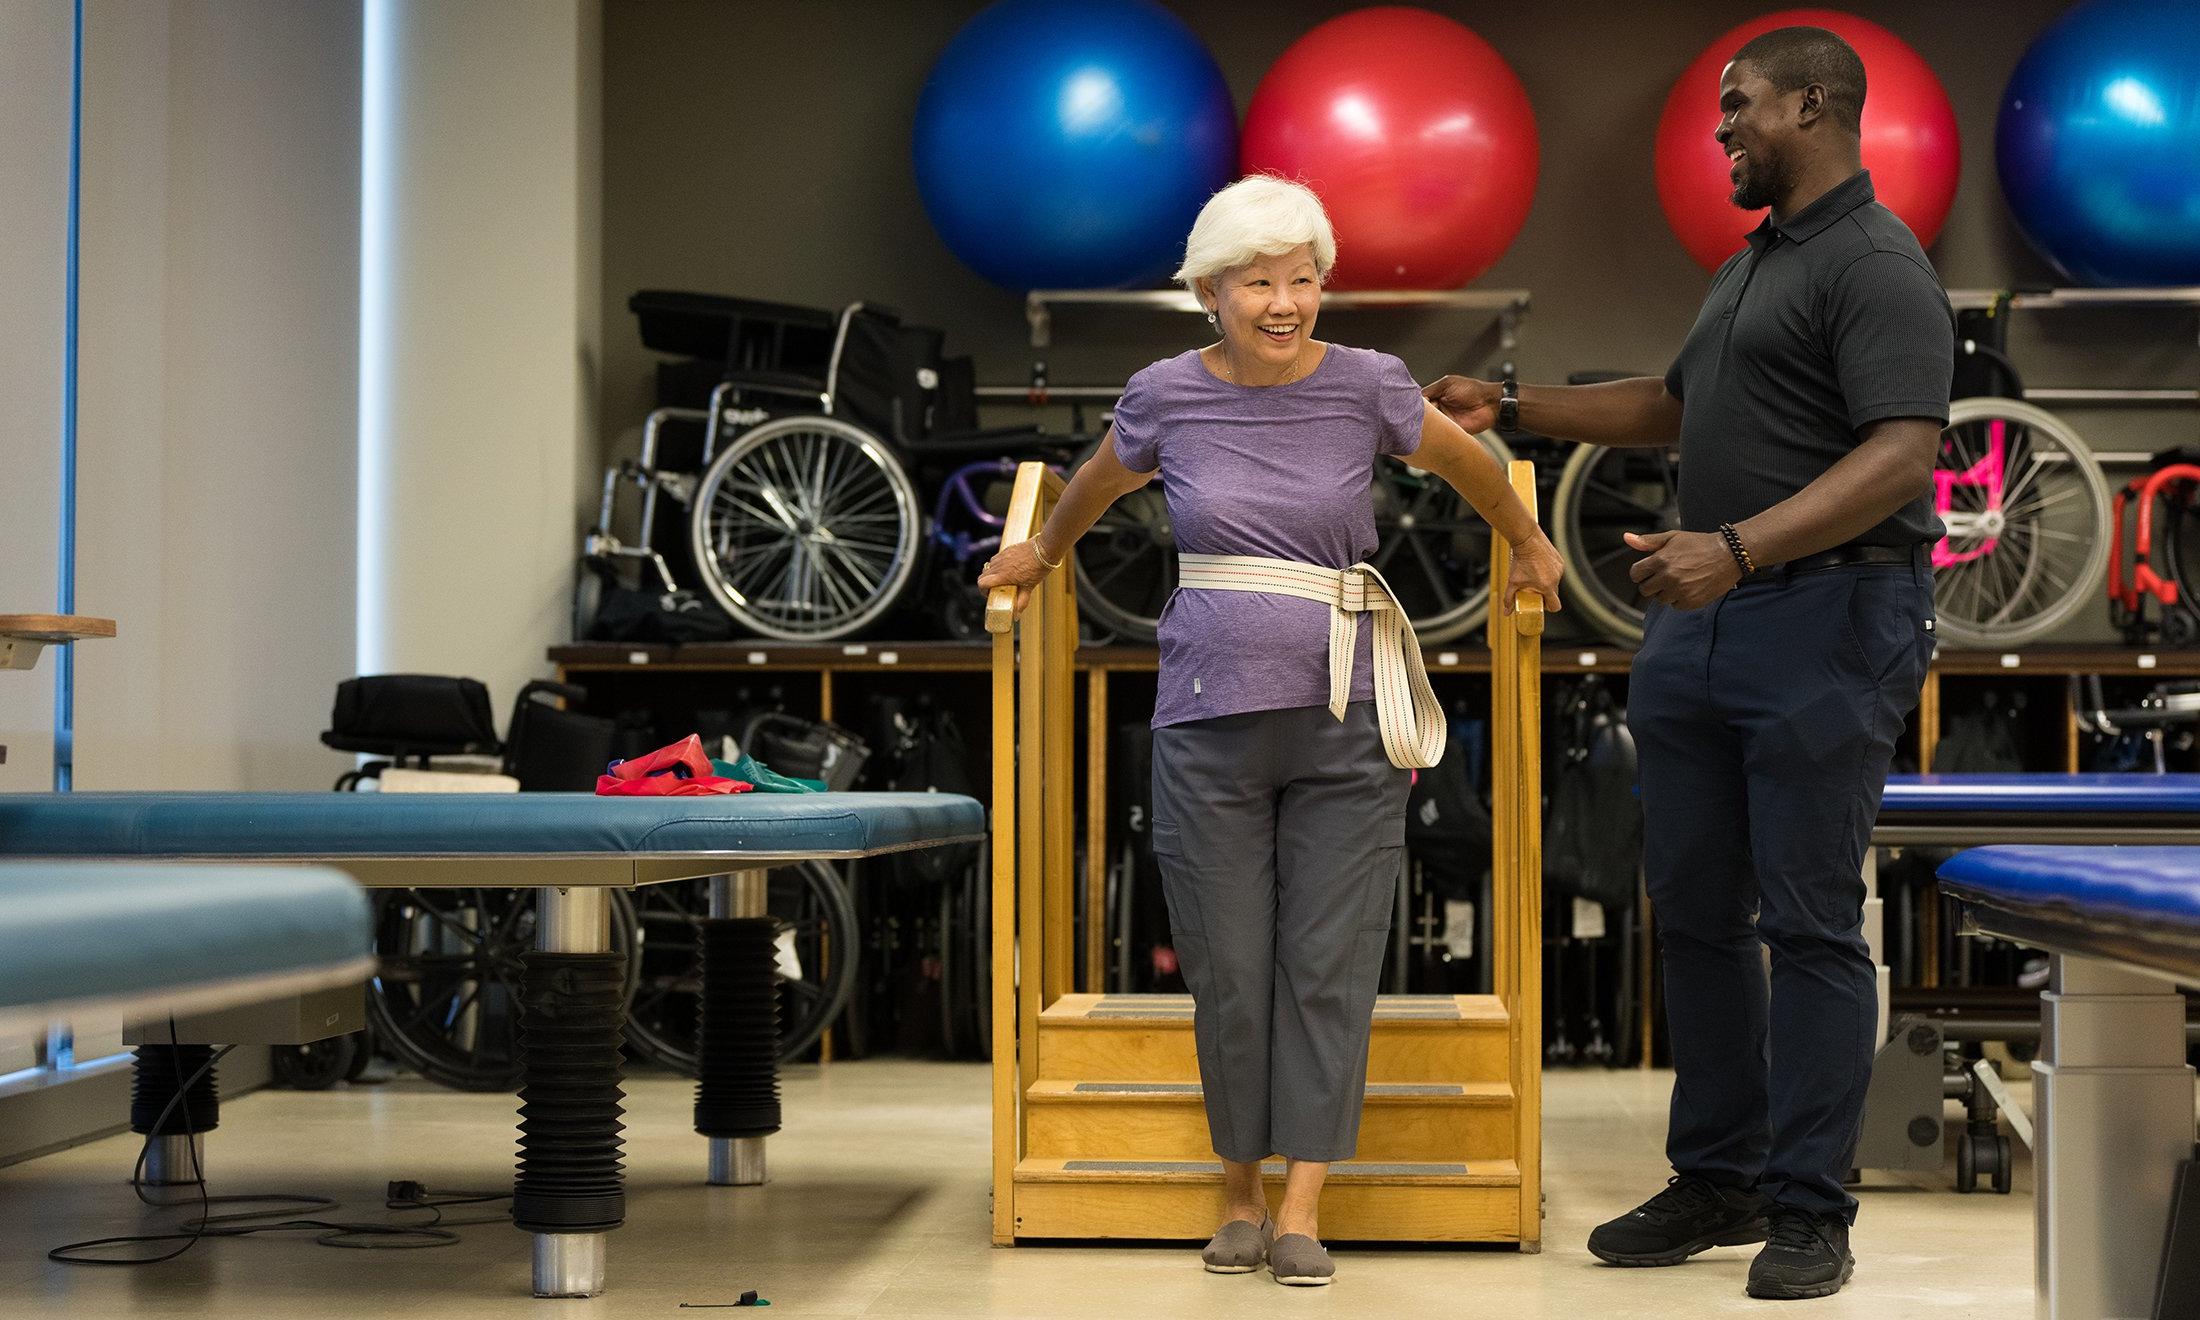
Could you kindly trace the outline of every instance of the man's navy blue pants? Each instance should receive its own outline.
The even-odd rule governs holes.
[[[1876,1040],[1876,972],[1862,932],[1862,863],[1896,742],[1919,696],[1932,652],[1932,573],[1921,552],[1915,564],[1841,567],[1746,584],[1694,612],[1652,605],[1629,685],[1628,722],[1637,743],[1648,891],[1662,942],[1667,1023],[1676,1073],[1667,1150],[1675,1171],[1764,1192],[1780,1204],[1853,1220],[1856,1203],[1842,1185],[1854,1154]]]

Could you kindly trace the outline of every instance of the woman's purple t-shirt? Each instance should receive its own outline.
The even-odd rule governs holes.
[[[1159,471],[1178,548],[1189,553],[1262,556],[1343,568],[1372,556],[1378,546],[1371,485],[1378,456],[1411,454],[1420,443],[1424,402],[1413,377],[1398,357],[1330,343],[1312,372],[1289,384],[1248,388],[1220,379],[1207,368],[1196,350],[1154,363],[1132,377],[1113,414],[1117,455],[1132,472]],[[1160,664],[1153,727],[1256,711],[1328,704],[1328,608],[1314,601],[1258,593],[1178,590],[1172,595],[1159,624]],[[1351,699],[1372,700],[1371,626],[1362,618]]]

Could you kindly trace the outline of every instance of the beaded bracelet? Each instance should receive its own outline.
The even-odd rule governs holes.
[[[1719,525],[1718,531],[1730,553],[1745,577],[1757,572],[1756,566],[1737,529],[1731,523]]]

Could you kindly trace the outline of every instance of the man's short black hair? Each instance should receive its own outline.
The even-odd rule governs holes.
[[[1734,56],[1735,61],[1747,61],[1781,93],[1792,92],[1814,83],[1825,89],[1829,116],[1852,133],[1859,133],[1866,92],[1866,73],[1860,57],[1842,37],[1826,29],[1808,26],[1788,26],[1769,31],[1747,42]]]

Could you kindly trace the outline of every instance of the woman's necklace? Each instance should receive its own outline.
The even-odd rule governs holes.
[[[1218,358],[1225,376],[1232,384],[1238,384],[1228,350],[1227,339],[1217,345]],[[1304,352],[1303,348],[1292,364],[1291,373],[1270,385],[1282,385],[1292,383],[1304,376]]]

